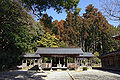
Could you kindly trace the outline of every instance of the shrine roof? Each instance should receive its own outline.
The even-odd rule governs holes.
[[[39,54],[35,53],[24,53],[21,55],[19,56],[23,58],[23,57],[26,58],[28,57],[31,58],[29,57],[34,58],[39,58],[41,56]]]
[[[83,54],[84,53],[81,48],[38,48],[36,52],[36,53],[41,54]]]

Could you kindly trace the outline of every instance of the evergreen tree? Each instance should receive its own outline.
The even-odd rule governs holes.
[[[100,11],[99,13],[97,8],[94,8],[94,5],[93,7],[91,3],[90,5],[86,7],[86,13],[84,14],[84,18],[87,22],[87,24],[89,27],[90,28],[88,33],[89,35],[87,38],[86,42],[85,40],[85,48],[86,46],[85,50],[88,51],[89,51],[90,47],[94,53],[94,51],[99,51],[100,53],[104,53],[109,52],[112,48],[112,40],[110,35],[109,37],[109,32],[108,30],[110,27],[111,26],[106,19],[102,14]],[[88,47],[87,45],[88,43]]]

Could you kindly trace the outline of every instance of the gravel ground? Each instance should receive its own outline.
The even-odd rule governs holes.
[[[117,74],[105,71],[97,70],[93,70],[95,69],[81,72],[69,72],[71,76],[73,76],[75,80],[120,80],[120,74]],[[119,71],[118,73],[120,73]]]
[[[50,74],[48,74],[48,76],[46,80],[72,80],[72,79],[68,73],[67,71],[63,71],[59,72],[50,72]]]
[[[42,79],[51,80],[120,80],[120,72],[115,72],[117,73],[103,71],[99,70],[93,70],[95,69],[81,72],[69,71],[70,72],[64,71],[52,71],[54,72],[47,71],[43,72],[45,73],[40,72],[36,72],[20,71],[14,71],[4,72],[0,72],[0,80],[44,80]]]
[[[43,80],[43,76],[44,77],[48,76],[44,73],[41,73],[37,72],[37,73],[34,71],[35,72],[31,71],[33,72],[23,71],[19,71],[15,70],[17,71],[13,70],[15,71],[4,72],[0,72],[0,80]]]

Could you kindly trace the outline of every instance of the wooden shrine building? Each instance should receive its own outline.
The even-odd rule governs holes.
[[[104,53],[100,56],[102,65],[102,68],[106,69],[119,70],[120,70],[120,51],[112,51],[114,52],[105,53],[107,54]],[[116,40],[120,40],[120,35],[114,35],[116,36],[111,36]]]
[[[104,54],[103,54],[100,56],[102,65],[102,68],[107,69],[117,70],[118,68],[120,71],[120,51],[115,51],[111,52],[108,53]]]
[[[20,56],[22,59],[22,67],[23,69],[27,67],[27,66],[32,67],[36,65],[40,66],[39,62],[40,60],[40,55],[35,53],[25,53]]]
[[[92,53],[84,52],[80,49],[82,48],[38,48],[36,52],[34,53],[27,53],[26,55],[31,54],[29,55],[34,54],[34,55],[29,57],[29,56],[26,57],[24,53],[24,56],[22,56],[23,59],[22,64],[24,69],[26,65],[27,68],[27,66],[31,66],[31,62],[33,65],[37,65],[43,69],[51,69],[55,68],[59,69],[58,68],[62,69],[66,68],[67,69],[75,69],[81,66],[91,66],[92,60],[92,59],[94,56]],[[38,55],[39,53],[39,57]],[[28,64],[30,65],[27,65]]]

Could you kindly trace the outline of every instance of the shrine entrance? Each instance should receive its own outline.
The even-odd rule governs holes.
[[[52,60],[52,67],[59,67],[57,68],[63,67],[67,67],[67,62],[66,58],[62,57],[53,57]]]

